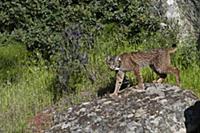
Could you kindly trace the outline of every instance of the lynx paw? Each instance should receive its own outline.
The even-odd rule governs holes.
[[[138,84],[140,85],[136,85],[136,89],[139,89],[144,90],[144,84]]]
[[[151,82],[156,83],[161,83],[165,80],[162,78],[157,79],[159,80],[154,80]]]
[[[156,83],[157,83],[157,80],[154,80],[151,82]]]
[[[109,95],[111,98],[120,98],[122,97],[117,94],[117,93],[113,93]]]
[[[161,83],[165,80],[163,78],[159,78],[157,81],[157,83]]]

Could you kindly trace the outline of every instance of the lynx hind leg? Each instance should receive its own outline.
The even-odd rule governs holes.
[[[165,79],[167,76],[167,74],[163,72],[159,72],[159,70],[162,70],[158,67],[155,66],[157,65],[150,65],[150,68],[160,77],[156,80],[153,80],[153,83],[162,83]]]
[[[167,73],[175,75],[176,79],[176,82],[177,86],[180,86],[180,72],[178,68],[171,66],[166,67],[166,70],[165,70]]]
[[[142,75],[141,75],[139,66],[136,66],[134,69],[134,74],[136,77],[138,83],[139,84],[135,87],[139,89],[144,89],[144,87]]]
[[[153,83],[163,83],[165,79],[167,76],[167,74],[163,73],[158,73],[157,75],[160,77],[156,80],[157,81]]]
[[[180,86],[180,73],[178,68],[172,66],[158,67],[153,66],[153,68],[151,65],[151,68],[161,77],[159,78],[164,78],[165,79],[167,75],[165,74],[169,73],[167,74],[171,74],[175,75],[176,79],[177,86]],[[159,80],[158,78],[157,82]]]
[[[115,89],[113,93],[109,95],[112,97],[115,96],[118,96],[119,90],[122,84],[125,74],[123,71],[118,71],[118,73],[116,75],[116,80]]]

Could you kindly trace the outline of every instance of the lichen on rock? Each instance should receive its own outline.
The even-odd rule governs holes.
[[[186,114],[184,115],[185,111],[196,102],[197,102],[198,98],[190,91],[179,88],[179,87],[166,84],[145,84],[146,89],[143,91],[138,91],[133,87],[125,89],[121,94],[121,98],[113,98],[106,96],[94,100],[89,102],[74,106],[62,112],[56,113],[54,116],[54,125],[49,129],[44,132],[48,133],[61,132],[88,133],[109,133],[162,133],[186,133],[185,118]]]

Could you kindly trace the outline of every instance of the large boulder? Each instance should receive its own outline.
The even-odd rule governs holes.
[[[50,129],[46,130],[46,133],[56,133],[54,132],[65,133],[69,132],[76,133],[145,133],[179,133],[192,132],[197,130],[198,126],[200,126],[200,122],[198,122],[198,118],[200,118],[200,113],[198,99],[191,91],[185,90],[178,87],[166,84],[145,84],[146,89],[144,91],[138,90],[132,87],[126,89],[122,92],[118,98],[113,98],[106,96],[68,108],[63,112],[55,113],[54,118],[54,125]]]

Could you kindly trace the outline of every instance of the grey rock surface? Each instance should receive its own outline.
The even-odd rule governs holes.
[[[94,100],[89,102],[83,103],[79,105],[74,106],[54,115],[54,125],[49,129],[44,132],[49,133],[89,133],[186,133],[185,121],[184,112],[199,99],[189,91],[181,89],[179,87],[166,84],[145,84],[146,89],[142,91],[134,89],[133,87],[125,89],[120,95],[120,98],[113,98],[106,96]]]
[[[173,27],[173,24],[177,24],[180,26],[179,35],[180,41],[184,41],[184,39],[188,39],[188,37],[193,37],[194,39],[198,39],[200,34],[200,1],[198,0],[153,0],[153,4],[152,9],[153,7],[153,12],[155,12],[162,17],[165,17],[172,22],[171,26]]]

